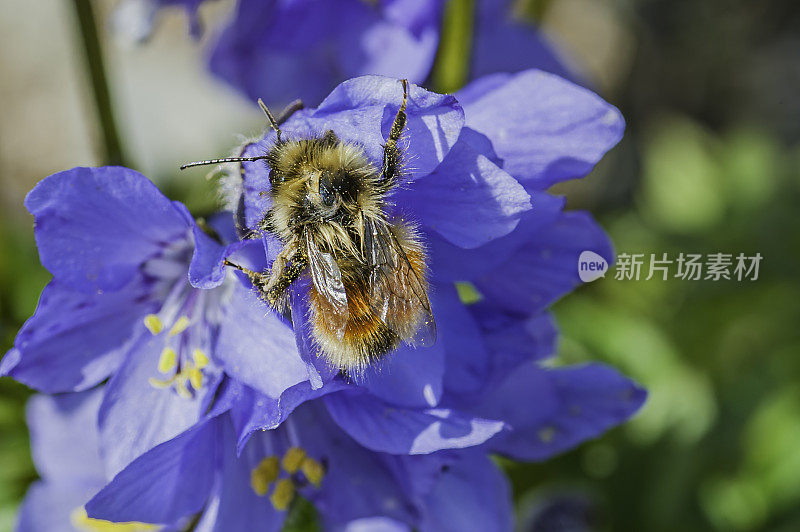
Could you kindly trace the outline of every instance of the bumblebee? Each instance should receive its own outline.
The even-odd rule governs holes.
[[[403,343],[426,346],[435,343],[436,331],[428,296],[426,251],[416,226],[409,222],[390,218],[387,212],[387,197],[399,183],[402,172],[402,151],[398,143],[405,127],[409,83],[402,79],[403,98],[383,150],[382,168],[376,168],[358,144],[341,140],[330,130],[320,137],[289,140],[282,138],[279,123],[259,99],[277,139],[272,148],[264,155],[203,161],[182,167],[223,162],[265,160],[269,170],[271,206],[255,230],[273,233],[285,245],[268,271],[256,272],[226,261],[227,265],[243,270],[266,303],[280,313],[288,314],[288,295],[291,284],[308,274],[312,281],[307,295],[314,342],[322,355],[334,366],[351,373],[358,373]]]

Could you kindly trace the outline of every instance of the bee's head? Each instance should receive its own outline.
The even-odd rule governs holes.
[[[359,210],[367,183],[375,174],[374,167],[366,160],[360,147],[340,142],[331,133],[322,138],[287,143],[276,148],[275,164],[271,166],[269,176],[273,201],[272,219],[278,232],[291,231],[308,224],[321,223],[337,223],[344,226]]]

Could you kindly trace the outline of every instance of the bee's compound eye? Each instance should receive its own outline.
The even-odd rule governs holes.
[[[269,176],[270,185],[273,187],[284,182],[284,178],[281,174],[274,171],[275,170],[271,170],[270,169],[268,178]]]
[[[319,185],[319,192],[322,203],[326,206],[331,206],[334,204],[336,197],[336,193],[329,177],[324,175],[320,178]]]

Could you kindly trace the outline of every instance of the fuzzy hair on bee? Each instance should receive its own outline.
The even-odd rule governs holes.
[[[403,163],[402,151],[398,143],[405,127],[409,83],[402,79],[403,98],[384,146],[381,169],[371,162],[360,145],[339,139],[332,130],[316,138],[283,139],[279,124],[259,100],[276,135],[276,142],[265,155],[206,161],[196,164],[238,161],[265,160],[269,173],[271,206],[256,228],[256,232],[270,232],[281,240],[283,247],[269,271],[255,272],[227,262],[245,272],[263,299],[278,312],[287,314],[289,289],[295,281],[306,275],[311,279],[307,297],[312,336],[317,349],[333,366],[352,374],[357,374],[398,347],[401,342],[425,346],[435,343],[436,329],[428,297],[428,262],[425,247],[417,227],[412,222],[388,217],[387,195],[400,183]]]

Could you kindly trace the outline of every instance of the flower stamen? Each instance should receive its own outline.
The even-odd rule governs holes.
[[[72,511],[70,515],[70,522],[75,529],[87,532],[142,532],[160,530],[162,526],[152,524],[137,522],[123,522],[117,523],[88,517],[85,507],[81,506]]]
[[[277,482],[273,491],[270,496],[270,500],[273,506],[277,510],[282,511],[287,509],[294,498],[295,494],[295,486],[293,480],[289,478],[283,478]]]
[[[301,447],[291,447],[286,452],[282,460],[282,466],[284,470],[291,474],[296,473],[300,468],[303,461],[306,457],[306,453]]]
[[[185,331],[190,324],[190,320],[186,315],[182,316],[174,323],[169,332],[169,336],[175,336]]]
[[[279,461],[277,456],[270,456],[263,459],[256,468],[251,471],[251,486],[253,490],[257,495],[262,496],[266,494],[269,490],[270,485],[279,477]]]
[[[175,350],[170,347],[165,347],[162,351],[159,359],[158,366],[158,372],[165,374],[169,373],[177,367],[177,354]]]
[[[154,335],[158,335],[163,329],[163,324],[161,320],[157,315],[153,314],[148,314],[143,321],[146,328]]]
[[[320,486],[325,474],[325,468],[320,462],[308,456],[303,459],[301,466],[301,470],[306,478],[313,486],[318,487]]]

